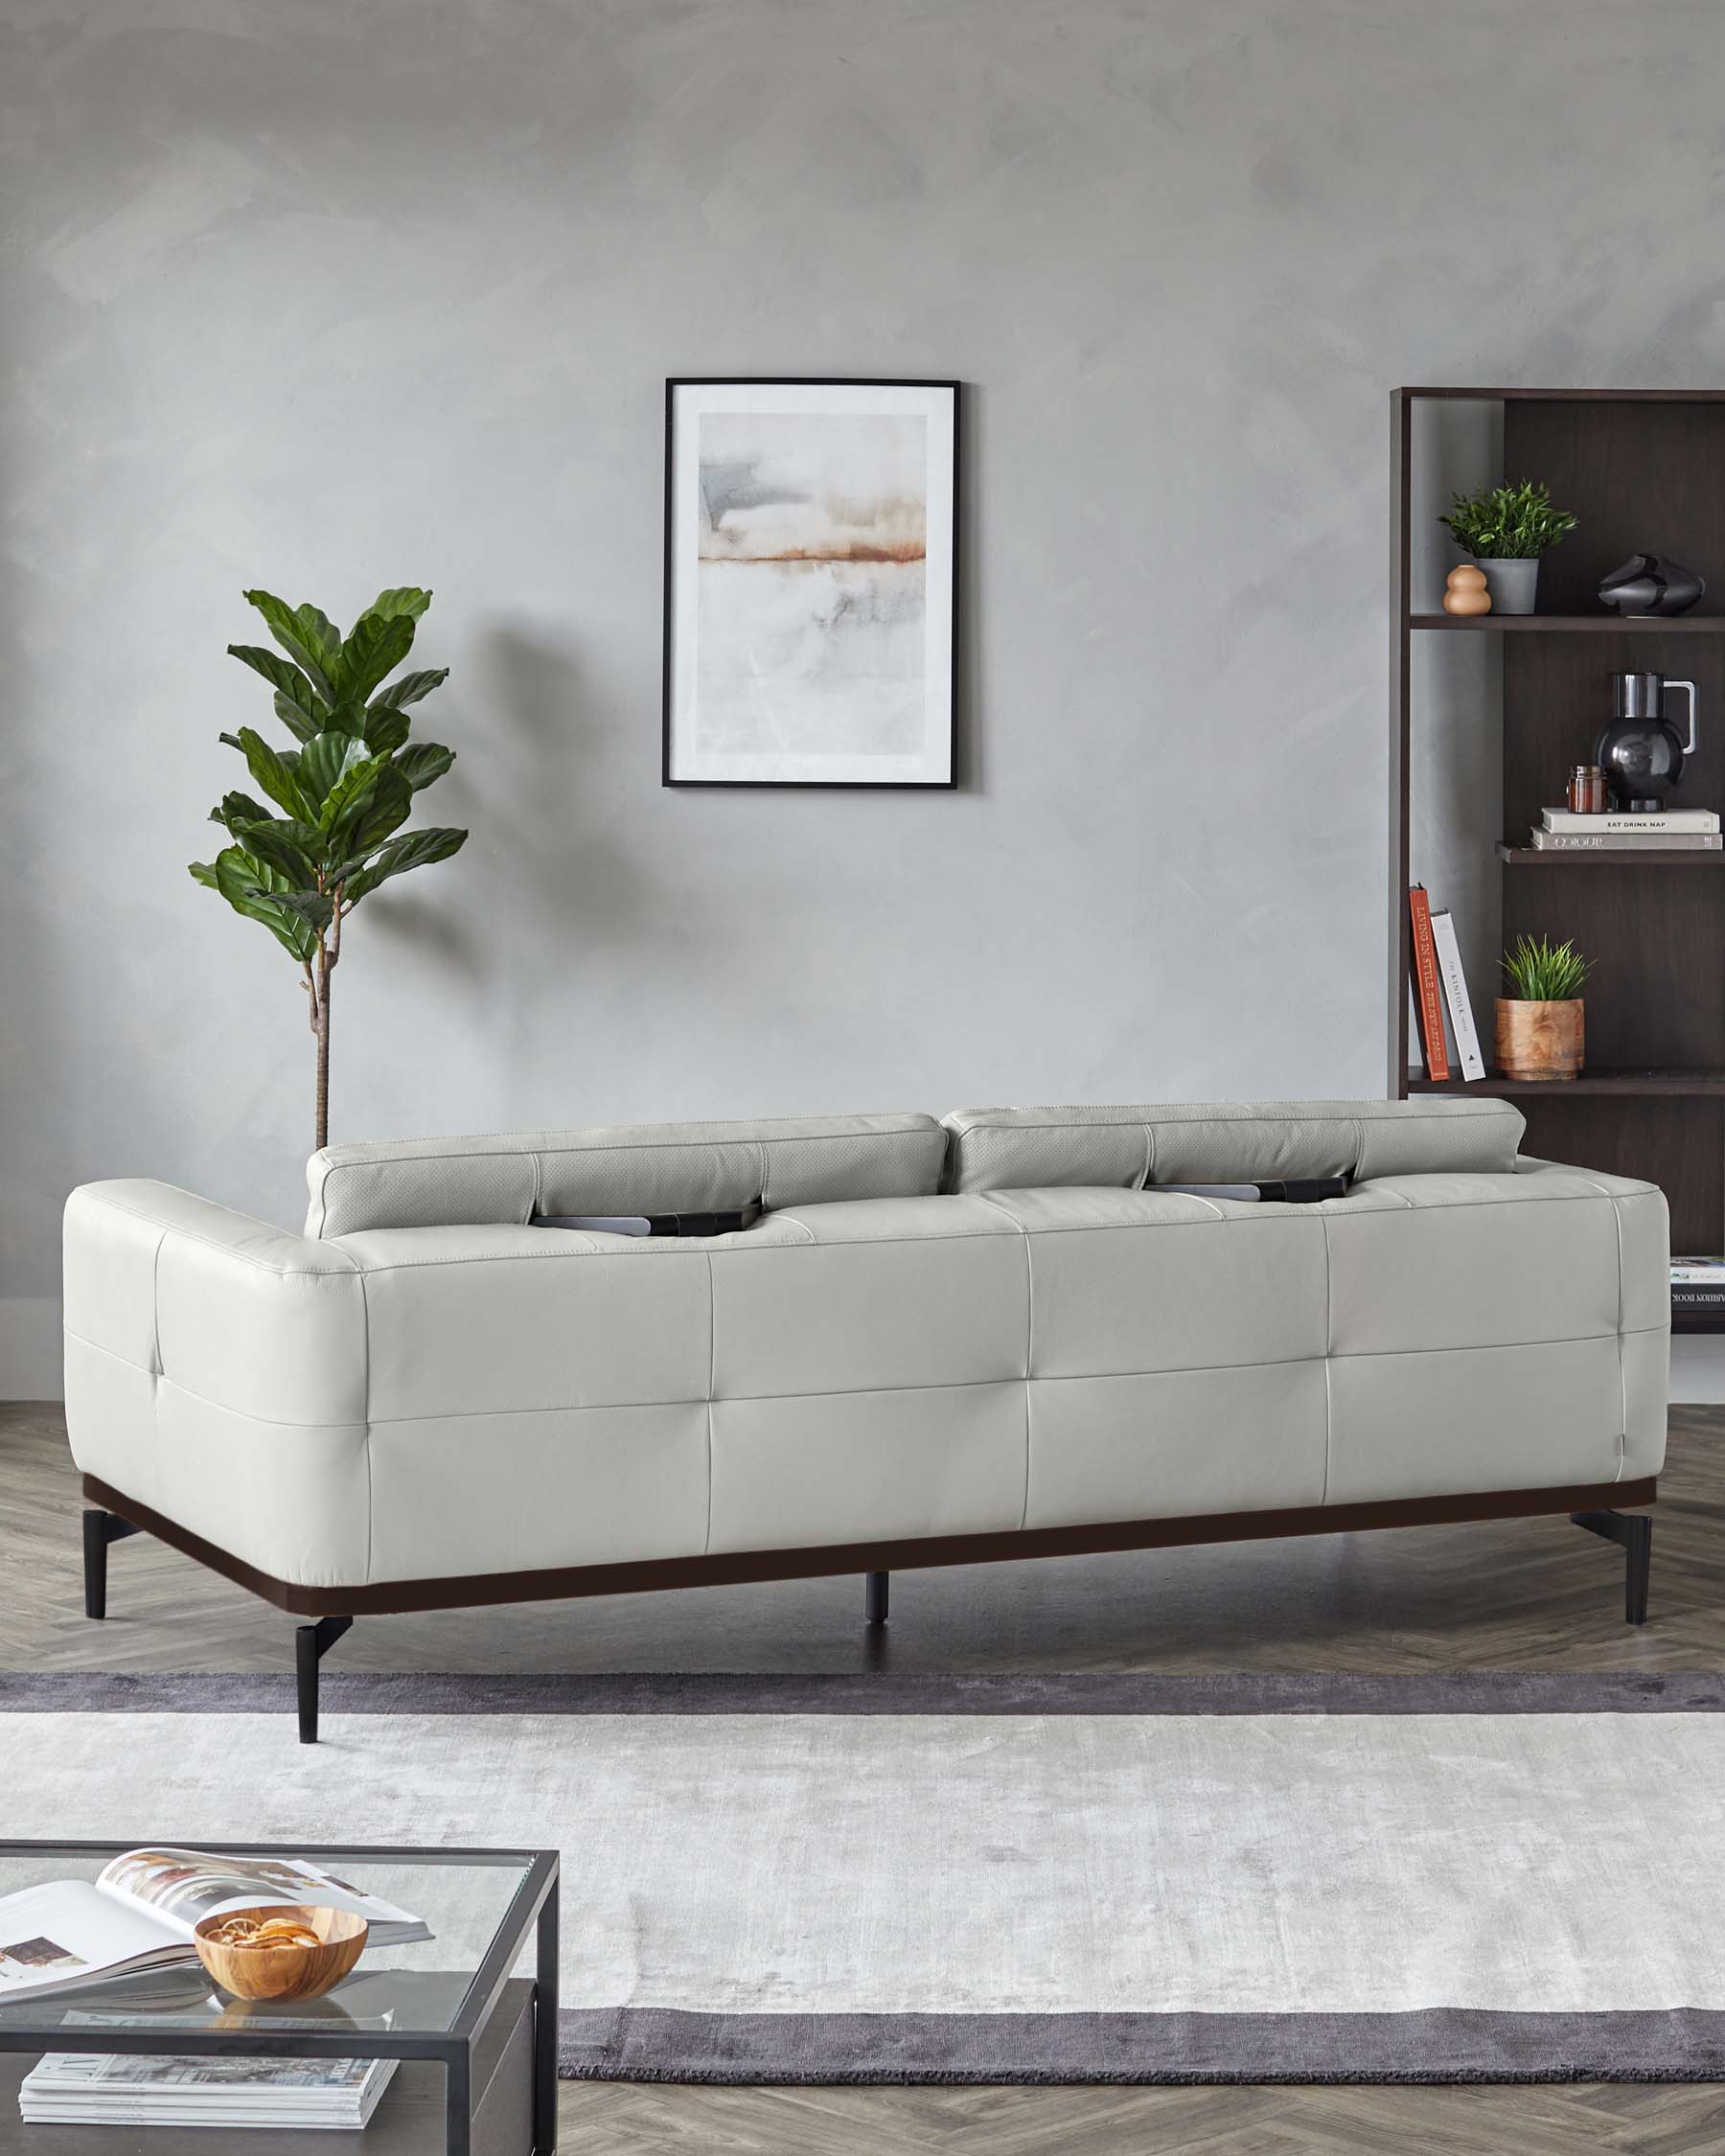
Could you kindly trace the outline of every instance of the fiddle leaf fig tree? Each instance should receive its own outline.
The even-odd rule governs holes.
[[[218,737],[241,753],[263,800],[244,791],[228,791],[210,814],[232,841],[210,862],[192,862],[190,874],[267,929],[302,969],[316,1046],[315,1145],[327,1144],[331,976],[340,957],[344,921],[362,899],[393,878],[456,854],[469,833],[448,827],[403,830],[417,794],[449,769],[455,752],[433,742],[409,743],[409,710],[445,681],[448,668],[410,672],[386,680],[407,656],[432,594],[414,586],[382,591],[345,636],[312,605],[294,608],[262,589],[245,592],[278,648],[230,644],[228,651],[271,686],[275,715],[297,745],[279,749],[249,725]]]

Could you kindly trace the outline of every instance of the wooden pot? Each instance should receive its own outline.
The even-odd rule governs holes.
[[[1499,998],[1496,1004],[1496,1061],[1506,1076],[1524,1081],[1560,1080],[1577,1077],[1584,1063],[1584,999],[1526,1001]]]

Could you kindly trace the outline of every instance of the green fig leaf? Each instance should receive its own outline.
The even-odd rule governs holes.
[[[393,877],[446,859],[458,852],[469,835],[465,830],[435,828],[402,834],[384,844],[369,863],[345,881],[345,896],[355,902]]]
[[[409,586],[383,589],[366,611],[367,615],[376,615],[388,619],[402,617],[416,621],[428,609],[432,596],[431,590]]]
[[[251,796],[240,791],[232,791],[224,794],[221,802],[210,812],[209,819],[232,830],[237,824],[258,821],[272,821],[270,810]]]
[[[301,752],[295,779],[314,821],[335,784],[352,768],[370,760],[365,743],[348,732],[330,729],[316,734]]]
[[[412,724],[405,713],[374,703],[365,714],[364,734],[367,745],[374,752],[383,756],[390,755],[406,742]]]
[[[343,699],[363,701],[401,662],[412,647],[415,626],[414,617],[408,614],[384,615],[374,611],[362,616],[342,646],[335,669]]]
[[[242,726],[237,736],[224,734],[219,738],[242,750],[253,777],[268,797],[291,816],[315,820],[315,808],[309,804],[296,777],[297,753],[279,753],[252,728]]]
[[[195,880],[218,891],[237,912],[262,923],[302,963],[308,963],[316,952],[317,936],[310,925],[268,892],[275,873],[240,846],[224,849],[214,863],[190,863],[190,872]]]
[[[427,696],[448,677],[448,667],[411,672],[384,687],[374,700],[371,708],[373,713],[384,708],[400,711]]]
[[[310,678],[312,685],[329,703],[337,700],[333,679],[342,648],[335,628],[316,607],[307,604],[293,609],[274,595],[261,590],[245,591],[244,597],[262,615],[274,639]]]
[[[379,770],[374,791],[357,799],[350,815],[343,818],[338,832],[332,824],[332,836],[352,855],[367,856],[404,822],[411,812],[412,794],[404,779],[386,763]]]
[[[440,744],[425,742],[408,745],[394,759],[393,768],[405,781],[411,791],[417,792],[446,773],[455,761],[455,752]]]

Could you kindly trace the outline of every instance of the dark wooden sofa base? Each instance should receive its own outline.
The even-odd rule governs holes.
[[[971,1534],[939,1536],[320,1588],[287,1582],[264,1572],[87,1474],[84,1543],[86,1614],[104,1615],[107,1546],[130,1530],[142,1529],[289,1614],[320,1621],[301,1627],[299,1660],[301,1736],[315,1740],[317,1662],[356,1617],[862,1572],[868,1576],[866,1614],[870,1623],[886,1621],[886,1575],[900,1570],[1559,1514],[1625,1547],[1627,1619],[1636,1624],[1645,1619],[1651,1522],[1625,1518],[1621,1507],[1651,1504],[1658,1491],[1654,1476],[1620,1482]]]

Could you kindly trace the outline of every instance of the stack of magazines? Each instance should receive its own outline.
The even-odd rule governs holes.
[[[1672,1316],[1725,1319],[1725,1257],[1674,1255],[1670,1264]]]
[[[395,2071],[394,2059],[301,2059],[244,2056],[189,2057],[60,2053],[44,2056],[20,2084],[20,2110],[23,2122],[229,2128],[359,2129],[365,2125]]]

